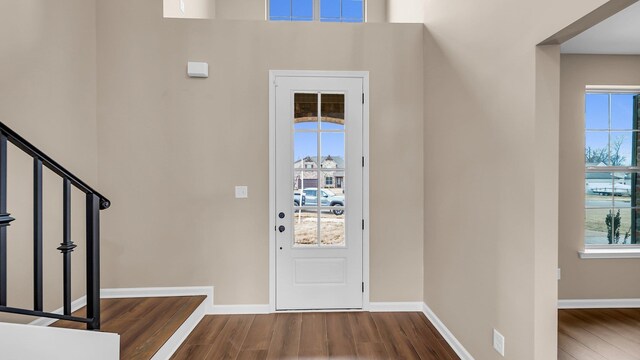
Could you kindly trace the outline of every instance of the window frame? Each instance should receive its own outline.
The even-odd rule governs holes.
[[[636,244],[586,244],[586,238],[583,234],[582,240],[583,244],[583,250],[579,251],[580,258],[585,259],[614,258],[640,258],[640,239],[636,239]],[[582,139],[586,141],[587,128],[586,119],[586,96],[589,94],[632,94],[640,96],[640,86],[623,86],[601,85],[587,85],[583,94],[585,112],[583,116]],[[636,173],[640,175],[640,164],[629,166],[587,166],[584,156],[586,145],[584,142],[582,162],[584,162],[583,171],[583,180],[582,185],[585,186],[586,173]],[[586,211],[586,189],[583,188],[582,212]],[[609,120],[611,117],[610,108],[611,104],[609,104]],[[612,131],[610,123],[609,125],[608,132]],[[585,227],[585,221],[583,220],[583,230]],[[640,130],[640,128],[631,130]],[[632,210],[635,207],[631,206]],[[627,131],[626,129],[621,131]]]
[[[286,22],[321,22],[320,15],[320,2],[323,0],[312,0],[313,4],[312,8],[313,12],[312,21],[292,20],[271,20],[269,15],[270,4],[271,0],[265,0],[265,21]],[[368,0],[362,0],[362,22],[350,22],[336,21],[331,23],[367,23],[367,4]]]

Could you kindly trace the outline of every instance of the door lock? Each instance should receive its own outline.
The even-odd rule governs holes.
[[[281,232],[281,233],[285,231],[285,227],[284,225],[280,225],[278,228],[279,232]]]
[[[280,219],[283,219],[285,216],[286,215],[282,212],[280,212],[278,216],[279,216]]]

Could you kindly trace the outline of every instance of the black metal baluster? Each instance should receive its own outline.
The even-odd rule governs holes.
[[[7,211],[7,138],[5,134],[0,131],[0,306],[7,306],[7,231],[6,227],[14,220]]]
[[[33,242],[34,255],[33,263],[34,269],[34,311],[43,311],[43,193],[42,179],[43,171],[42,162],[39,158],[34,158],[34,217],[34,244]]]
[[[86,229],[87,233],[86,240],[86,262],[87,272],[86,279],[87,283],[86,287],[87,295],[87,318],[91,320],[86,327],[90,330],[99,330],[100,326],[100,255],[99,222],[100,200],[98,196],[89,192],[86,196]]]
[[[57,249],[63,254],[63,310],[65,315],[71,315],[71,253],[77,246],[71,241],[71,183],[68,179],[64,179],[63,184],[63,241]]]

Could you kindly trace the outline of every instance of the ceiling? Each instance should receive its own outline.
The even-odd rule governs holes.
[[[640,2],[637,2],[632,5],[573,38],[561,45],[561,52],[572,54],[640,54]]]

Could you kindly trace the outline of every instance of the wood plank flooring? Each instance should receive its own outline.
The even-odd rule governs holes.
[[[117,299],[101,299],[101,316],[102,320],[101,331],[120,334],[121,359],[135,359],[146,360],[150,359],[205,299],[205,296],[190,296],[184,297],[131,298]],[[85,324],[66,321],[58,321],[50,326],[75,329],[87,329]],[[83,308],[73,313],[78,316],[85,316],[87,310]]]
[[[384,313],[351,312],[347,313],[285,313],[258,315],[225,315],[205,316],[171,359],[232,359],[247,360],[270,359],[399,359],[447,360],[459,359],[443,338],[422,313]]]
[[[640,360],[640,309],[577,309],[575,310],[559,310],[558,347],[558,360]]]

